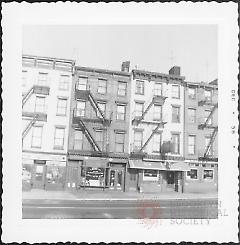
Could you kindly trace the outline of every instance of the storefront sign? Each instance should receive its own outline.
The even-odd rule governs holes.
[[[27,159],[43,160],[50,161],[66,161],[66,156],[64,155],[57,155],[49,154],[33,153],[28,153],[24,152],[23,154],[22,152],[22,158]]]
[[[86,185],[93,186],[103,186],[104,184],[104,168],[99,168],[87,167],[86,170]]]

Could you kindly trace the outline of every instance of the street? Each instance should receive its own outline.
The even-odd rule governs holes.
[[[22,208],[23,214],[23,219],[143,219],[147,218],[154,219],[195,219],[208,218],[212,219],[217,218],[218,209],[217,204],[217,199],[205,199],[197,200],[193,199],[189,200],[178,200],[174,199],[170,200],[106,200],[91,200],[93,201],[85,200],[40,200],[37,199],[33,200],[23,200],[23,204]]]

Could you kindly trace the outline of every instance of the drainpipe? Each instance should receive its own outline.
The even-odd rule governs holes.
[[[184,102],[183,106],[184,110],[183,121],[183,158],[185,161],[185,148],[186,148],[185,146],[187,134],[186,133],[186,91],[187,87],[185,83],[183,87],[184,89]],[[185,173],[183,170],[182,175],[182,193],[184,193],[185,181]]]

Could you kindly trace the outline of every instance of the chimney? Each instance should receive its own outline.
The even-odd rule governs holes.
[[[126,61],[122,63],[121,71],[124,72],[129,72],[130,68],[130,61]]]
[[[169,71],[169,75],[180,76],[180,67],[178,66],[173,66]]]

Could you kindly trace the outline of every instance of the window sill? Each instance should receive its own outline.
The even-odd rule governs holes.
[[[56,116],[60,116],[65,117],[68,115],[64,114],[56,114]]]
[[[136,95],[144,95],[144,93],[137,93],[135,92]]]
[[[172,97],[172,99],[180,99],[180,97]]]
[[[55,146],[52,148],[55,150],[63,150],[64,148],[65,147]]]

